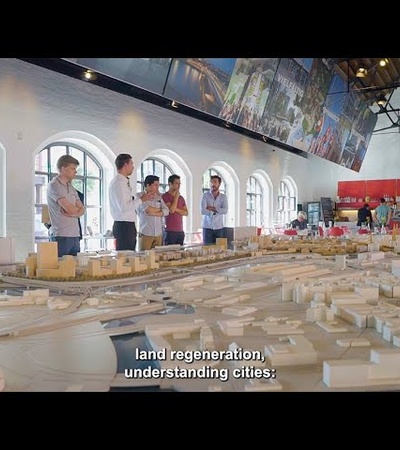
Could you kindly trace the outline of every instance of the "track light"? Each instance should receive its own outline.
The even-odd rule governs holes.
[[[386,95],[381,94],[379,96],[378,94],[377,100],[377,104],[380,106],[384,106],[386,104],[387,100],[385,96]]]
[[[171,107],[176,108],[178,108],[178,103],[177,102],[173,100],[171,103]]]
[[[379,64],[381,67],[385,67],[389,62],[387,58],[382,58],[379,63]]]
[[[356,73],[356,77],[360,78],[364,78],[368,73],[368,71],[365,67],[361,66],[360,66]]]
[[[82,75],[82,79],[85,81],[95,81],[97,78],[97,74],[90,70],[85,70]]]

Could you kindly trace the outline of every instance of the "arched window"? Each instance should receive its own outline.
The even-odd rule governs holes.
[[[282,225],[287,224],[295,217],[296,213],[296,198],[293,191],[292,187],[285,181],[281,181],[280,183],[278,197],[278,222]]]
[[[155,175],[159,177],[160,183],[160,193],[163,193],[169,190],[168,183],[168,177],[173,174],[172,170],[169,166],[159,159],[155,158],[147,158],[137,169],[137,192],[143,191],[143,183],[147,175]]]
[[[89,233],[95,235],[104,232],[103,193],[103,170],[99,163],[81,147],[74,144],[74,146],[64,143],[53,143],[42,150],[35,156],[35,243],[41,242],[48,239],[48,231],[42,222],[42,209],[43,205],[47,204],[47,185],[54,177],[58,175],[57,162],[58,158],[63,155],[69,154],[76,158],[80,163],[77,171],[77,176],[72,182],[73,186],[84,195],[84,203],[86,207],[85,215],[81,219],[83,234],[87,234],[89,226]]]
[[[259,182],[254,176],[250,176],[247,181],[246,208],[246,225],[250,226],[263,227],[263,196],[261,184]]]
[[[225,184],[223,176],[216,169],[212,168],[210,168],[204,172],[202,180],[202,189],[203,193],[210,190],[210,180],[211,176],[216,175],[220,177],[221,177],[221,183],[219,191],[222,193],[225,193]]]

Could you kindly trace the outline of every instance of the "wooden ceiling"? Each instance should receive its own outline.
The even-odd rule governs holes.
[[[338,72],[344,77],[349,80],[349,89],[358,91],[363,95],[370,105],[377,102],[379,95],[384,95],[389,103],[392,94],[395,89],[400,86],[400,58],[360,58],[350,59],[340,58],[335,60]],[[359,78],[355,75],[361,66],[365,67],[369,73],[363,78]],[[386,59],[387,63],[385,67],[380,66],[381,59]]]

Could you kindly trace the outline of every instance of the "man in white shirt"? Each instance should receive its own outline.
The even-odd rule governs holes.
[[[114,222],[112,231],[116,241],[116,250],[135,250],[137,238],[136,221],[136,210],[144,201],[151,200],[155,194],[145,193],[140,197],[133,198],[129,176],[133,173],[134,167],[133,161],[131,155],[122,153],[116,157],[115,162],[117,174],[110,183],[109,190],[110,211]]]

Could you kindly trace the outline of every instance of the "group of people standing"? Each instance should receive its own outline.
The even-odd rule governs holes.
[[[176,173],[168,177],[168,191],[162,194],[159,191],[160,181],[157,175],[149,175],[145,177],[143,191],[133,195],[130,180],[134,167],[132,156],[123,152],[114,159],[117,173],[109,185],[109,194],[110,212],[114,222],[112,230],[116,243],[116,250],[136,250],[137,242],[139,251],[149,250],[157,246],[166,245],[183,245],[185,237],[183,226],[183,217],[189,214],[185,199],[180,193],[181,179]],[[85,212],[85,207],[77,191],[72,184],[72,180],[76,177],[79,161],[71,155],[63,155],[58,159],[57,166],[59,173],[48,185],[47,198],[53,240],[58,242],[58,256],[71,255],[76,256],[80,249],[81,232],[79,219]],[[214,174],[210,179],[210,191],[204,192],[201,201],[203,236],[203,244],[211,244],[224,235],[224,217],[228,210],[227,196],[219,190],[222,179]],[[139,221],[139,232],[136,227],[137,217]]]
[[[375,210],[375,220],[378,225],[386,227],[389,223],[391,219],[392,213],[391,209],[384,198],[381,198],[379,206]],[[357,226],[370,225],[374,222],[374,218],[369,204],[365,202],[364,206],[358,209],[357,216]]]
[[[169,190],[162,195],[159,191],[159,177],[155,175],[147,175],[144,181],[144,190],[134,196],[130,185],[130,176],[133,172],[134,166],[131,154],[119,154],[115,161],[117,174],[110,183],[109,190],[110,212],[114,221],[112,230],[116,241],[116,250],[136,250],[137,237],[139,237],[138,247],[139,251],[148,250],[156,246],[176,244],[184,245],[183,217],[188,215],[188,211],[184,197],[180,193],[180,177],[175,174],[168,178]],[[137,233],[136,225],[137,217],[139,218],[139,233]]]

